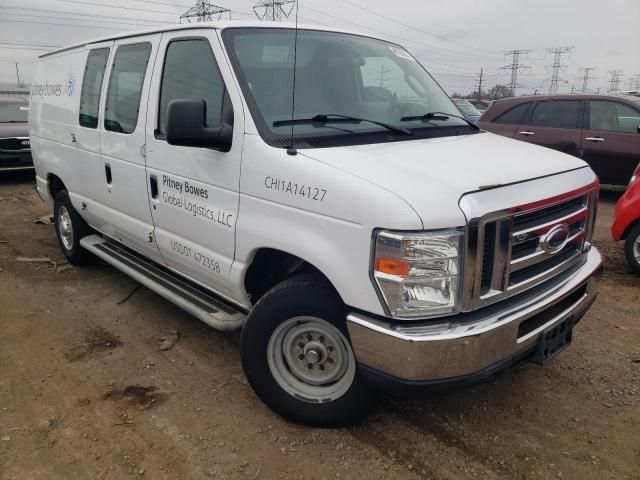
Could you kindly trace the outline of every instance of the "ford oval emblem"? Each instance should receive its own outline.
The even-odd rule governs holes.
[[[540,238],[539,245],[542,250],[550,254],[555,254],[565,247],[569,239],[569,228],[567,224],[559,224],[550,229],[547,233]]]

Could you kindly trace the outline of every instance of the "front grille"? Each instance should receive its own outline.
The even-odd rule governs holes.
[[[539,284],[570,269],[582,255],[591,230],[597,199],[597,190],[593,187],[578,190],[568,198],[549,200],[489,213],[482,216],[477,223],[469,228],[476,230],[468,237],[477,239],[468,246],[467,258],[473,260],[472,271],[477,272],[469,282],[465,310],[473,309],[493,303]]]
[[[10,152],[11,151],[27,151],[31,148],[29,144],[24,145],[23,142],[29,142],[28,138],[14,137],[9,138],[0,138],[0,151]]]

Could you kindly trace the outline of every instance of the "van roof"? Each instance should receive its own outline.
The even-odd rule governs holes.
[[[70,45],[41,55],[37,58],[42,58],[60,53],[66,51],[84,47],[89,45],[107,41],[172,31],[199,29],[216,29],[220,30],[233,27],[275,28],[295,28],[296,24],[292,22],[287,22],[235,20],[223,20],[219,21],[202,22],[182,24],[169,24],[148,29],[129,32],[124,32],[79,43]],[[366,36],[371,36],[364,34],[326,26],[302,24],[298,24],[299,29],[328,31],[344,33],[351,33]]]

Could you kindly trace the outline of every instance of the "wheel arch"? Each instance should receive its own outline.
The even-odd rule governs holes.
[[[620,238],[620,240],[626,240],[628,235],[633,228],[640,224],[640,218],[638,218],[631,222],[630,222],[624,230]]]
[[[55,199],[56,194],[60,191],[67,190],[66,186],[59,176],[52,173],[47,174],[48,189],[52,199]]]
[[[323,278],[337,293],[337,290],[327,275],[311,262],[296,255],[275,248],[263,247],[255,250],[244,276],[243,283],[246,293],[252,304],[256,303],[266,292],[279,283],[291,277],[303,274],[315,274]]]

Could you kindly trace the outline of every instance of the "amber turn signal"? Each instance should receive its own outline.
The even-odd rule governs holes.
[[[381,258],[375,258],[375,270],[378,272],[393,275],[405,277],[409,276],[409,263],[407,262],[393,259]]]

